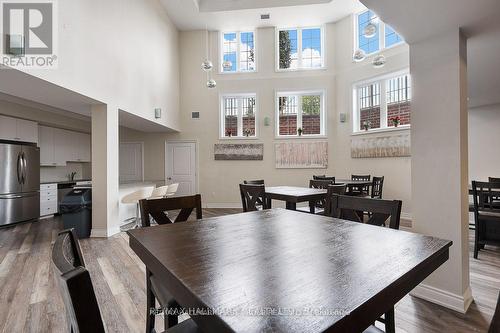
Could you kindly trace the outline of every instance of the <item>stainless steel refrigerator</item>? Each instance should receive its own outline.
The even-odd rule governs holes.
[[[0,227],[20,222],[36,219],[40,216],[40,158],[39,148],[33,145],[8,143],[4,143],[0,142]]]

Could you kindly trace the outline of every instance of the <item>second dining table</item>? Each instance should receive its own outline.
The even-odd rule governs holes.
[[[275,187],[266,187],[265,192],[266,198],[274,200],[285,201],[286,203],[286,209],[291,210],[296,210],[297,203],[305,202],[309,202],[310,213],[314,213],[315,208],[314,206],[316,202],[326,198],[327,194],[327,189],[320,189],[304,187],[284,186],[277,186]]]

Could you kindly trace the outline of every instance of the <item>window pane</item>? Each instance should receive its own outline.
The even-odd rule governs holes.
[[[237,136],[238,134],[237,126],[238,122],[238,113],[237,98],[224,98],[224,137]]]
[[[298,47],[297,30],[280,30],[279,33],[279,69],[287,69],[289,68],[294,69],[298,67]]]
[[[322,54],[321,45],[321,28],[315,28],[313,29],[302,29],[302,67],[307,68],[315,68],[322,67],[322,61],[321,52]]]
[[[403,76],[397,77],[386,81],[387,89],[387,126],[394,126],[394,119],[398,116],[400,125],[407,125],[411,123],[411,81],[409,75],[405,75]]]
[[[402,41],[404,40],[402,38],[393,28],[386,24],[385,27],[385,46],[388,47],[389,47]]]
[[[369,128],[380,128],[380,83],[376,83],[372,84],[358,88],[358,96],[359,118],[360,123],[359,124],[359,129],[365,129],[365,125]]]
[[[371,11],[367,11],[358,15],[358,48],[364,50],[366,54],[377,52],[379,49],[379,43],[380,35],[379,31],[380,29],[379,18]],[[367,39],[364,35],[364,29],[369,23],[373,23],[377,28],[375,36]]]
[[[254,41],[254,36],[253,32],[242,32],[240,35],[240,71],[251,71],[255,70],[255,64]]]
[[[223,71],[226,72],[236,71],[237,61],[237,33],[225,33],[223,43],[223,63],[228,61],[231,63],[231,67],[223,67]]]
[[[302,123],[303,135],[314,134],[321,134],[321,95],[310,95],[308,96],[302,96]]]
[[[279,108],[279,135],[297,135],[297,126],[298,104],[298,96],[283,96],[278,98]]]
[[[255,97],[251,97],[249,98],[244,98],[241,100],[242,104],[243,120],[243,136],[255,136]]]

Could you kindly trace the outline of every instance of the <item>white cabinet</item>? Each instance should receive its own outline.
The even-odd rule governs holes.
[[[3,116],[0,116],[0,139],[27,142],[34,143],[38,143],[38,124],[35,122],[22,119],[15,118]]]
[[[83,133],[54,128],[44,126],[40,126],[40,147],[41,153],[40,158],[42,166],[64,166],[68,162],[91,162],[90,145],[90,135]]]
[[[40,216],[52,215],[57,213],[58,211],[57,184],[40,184]]]

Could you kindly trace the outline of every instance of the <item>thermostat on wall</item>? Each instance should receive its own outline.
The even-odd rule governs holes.
[[[345,113],[341,113],[340,112],[339,117],[341,123],[345,123],[347,120],[347,114]]]

